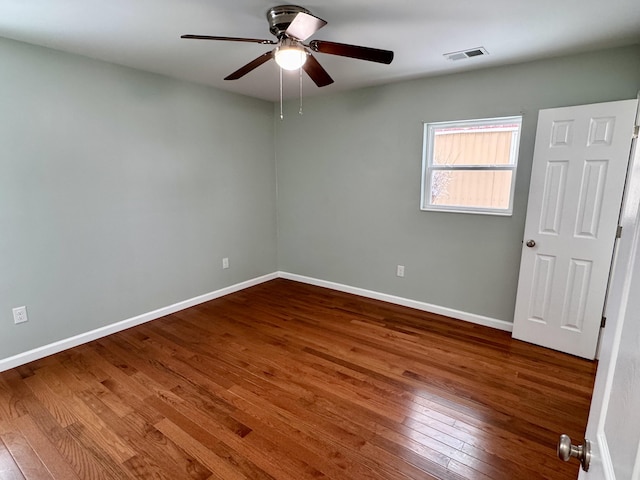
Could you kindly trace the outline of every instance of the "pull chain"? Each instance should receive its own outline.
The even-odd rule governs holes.
[[[284,117],[283,114],[283,79],[282,68],[279,68],[279,73],[280,93],[280,118],[282,121]]]
[[[302,66],[299,70],[299,80],[300,98],[299,111],[299,115],[303,115],[303,83]]]

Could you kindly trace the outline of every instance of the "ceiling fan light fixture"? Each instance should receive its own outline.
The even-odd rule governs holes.
[[[275,61],[282,69],[289,70],[298,70],[304,65],[307,59],[307,54],[304,48],[299,45],[287,44],[283,44],[276,49],[275,56]]]
[[[303,43],[326,25],[326,21],[312,14],[305,8],[294,5],[281,5],[270,8],[267,13],[270,33],[276,37],[278,41],[252,38],[187,34],[180,37],[187,39],[242,42],[277,46],[272,50],[264,53],[224,78],[226,80],[238,80],[270,60],[274,60],[280,68],[280,78],[283,70],[298,70],[301,78],[305,72],[317,87],[324,87],[333,83],[333,79],[317,60],[312,52],[333,55],[386,64],[391,64],[395,52],[375,48],[318,40],[313,40],[308,44]]]

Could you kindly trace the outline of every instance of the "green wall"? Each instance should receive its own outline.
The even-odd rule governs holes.
[[[0,39],[0,282],[0,360],[7,357],[272,272],[276,271],[275,171],[272,104],[44,48]],[[14,326],[12,307],[27,305],[30,322]],[[221,270],[221,257],[230,257],[231,269]]]
[[[636,46],[529,63],[405,82],[305,100],[305,115],[296,115],[296,102],[287,103],[285,120],[276,122],[276,151],[278,178],[278,233],[279,269],[288,272],[384,293],[510,322],[513,316],[538,109],[634,98],[640,88],[640,47]],[[506,217],[419,211],[423,122],[470,119],[524,114],[513,216]],[[406,266],[405,278],[395,277],[396,264]]]
[[[306,99],[304,116],[297,116],[297,99],[287,103],[284,122],[278,119],[278,105],[43,48],[0,39],[0,283],[0,360],[51,343],[279,270],[358,287],[507,321],[512,320],[537,113],[542,108],[634,98],[640,86],[640,48],[636,46],[507,67],[419,80]],[[498,217],[419,211],[422,136],[422,122],[521,114],[525,115],[513,217]],[[30,322],[15,326],[10,309],[23,305],[28,307]],[[395,277],[395,265],[406,265],[406,277]],[[221,270],[221,257],[230,257],[231,269]]]

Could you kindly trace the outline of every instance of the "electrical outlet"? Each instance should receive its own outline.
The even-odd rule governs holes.
[[[23,307],[19,307],[13,308],[13,312],[14,324],[18,324],[23,323],[28,321],[28,317],[27,313],[26,306],[21,306]]]
[[[405,271],[405,267],[402,265],[397,265],[396,275],[399,277],[404,277]]]
[[[229,258],[226,257],[222,259],[222,268],[224,269],[228,269],[229,267]]]

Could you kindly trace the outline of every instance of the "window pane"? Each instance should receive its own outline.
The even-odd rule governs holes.
[[[444,209],[450,212],[481,213],[500,215],[511,215],[513,202],[511,195],[515,182],[522,116],[513,116],[431,123],[424,123],[422,194],[421,208],[425,210]]]
[[[517,140],[513,132],[518,129],[518,125],[498,125],[490,129],[485,127],[481,130],[476,128],[444,128],[436,130],[434,138],[433,165],[496,165],[513,164],[515,160],[513,153],[512,142]]]
[[[513,171],[461,170],[439,170],[432,172],[431,181],[431,205],[459,207],[473,207],[499,209],[508,209]]]

